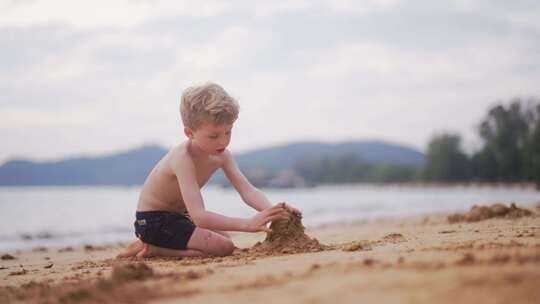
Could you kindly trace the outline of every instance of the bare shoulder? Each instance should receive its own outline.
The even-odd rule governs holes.
[[[193,160],[187,148],[187,143],[184,142],[171,149],[169,152],[169,156],[167,160],[167,165],[172,168],[174,169],[187,164],[193,164]]]

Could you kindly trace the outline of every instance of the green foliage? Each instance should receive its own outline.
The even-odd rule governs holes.
[[[414,167],[399,165],[378,165],[368,164],[355,154],[343,154],[336,157],[328,157],[328,156],[309,158],[304,159],[296,163],[294,167],[295,171],[309,182],[316,183],[343,183],[366,182],[404,182],[414,180],[418,174],[418,169]]]
[[[461,149],[461,138],[457,135],[445,134],[435,136],[429,143],[423,174],[423,179],[428,181],[449,182],[469,179],[468,167],[469,169],[469,162],[466,155]]]
[[[523,109],[522,100],[516,99],[506,108],[502,105],[498,105],[490,109],[486,118],[481,122],[479,130],[480,135],[484,141],[484,146],[482,150],[478,152],[479,156],[474,159],[481,162],[475,166],[481,170],[476,176],[481,179],[487,179],[501,181],[518,181],[523,179],[524,175],[524,150],[528,135],[531,112]],[[489,167],[495,168],[490,171]]]
[[[460,135],[445,133],[434,136],[429,142],[424,167],[420,169],[414,167],[394,165],[376,165],[367,163],[355,154],[345,154],[331,157],[327,156],[303,159],[295,164],[294,170],[309,182],[316,183],[390,182],[403,182],[421,180],[427,181],[448,182],[468,181],[509,182],[534,181],[540,187],[540,104],[538,99],[525,100],[514,99],[507,106],[500,104],[491,108],[479,125],[478,131],[482,141],[482,147],[469,157],[462,149]]]
[[[524,156],[525,172],[527,179],[536,183],[538,188],[540,189],[540,104],[538,104],[535,109],[534,116],[531,120],[532,121],[529,134],[526,141],[524,151]]]
[[[496,105],[489,110],[486,116],[481,122],[478,131],[484,145],[469,158],[460,148],[460,136],[448,134],[437,135],[429,142],[425,165],[422,174],[423,179],[429,181],[465,181],[470,180],[494,182],[508,182],[535,181],[540,187],[540,105],[537,98],[529,100],[513,99],[508,106]]]

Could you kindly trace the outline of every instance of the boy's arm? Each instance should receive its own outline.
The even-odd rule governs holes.
[[[250,206],[256,210],[261,211],[272,206],[271,203],[261,191],[252,185],[242,173],[238,167],[234,159],[229,151],[225,150],[224,155],[224,162],[222,168],[226,176],[237,191],[240,195],[243,201]]]
[[[230,152],[226,150],[224,153],[224,162],[222,167],[225,174],[237,191],[238,191],[244,202],[256,210],[261,211],[266,209],[273,205],[271,203],[267,198],[262,191],[253,186],[241,172]],[[302,218],[302,213],[297,209],[289,205],[282,202],[284,208],[297,215]]]
[[[198,183],[196,179],[196,172],[194,163],[189,157],[184,156],[173,162],[172,166],[177,178],[183,199],[187,209],[196,226],[202,228],[213,230],[236,231],[252,232],[259,231],[268,231],[265,225],[269,222],[278,218],[282,217],[283,206],[276,205],[261,212],[252,218],[248,219],[229,217],[205,210],[204,204]]]

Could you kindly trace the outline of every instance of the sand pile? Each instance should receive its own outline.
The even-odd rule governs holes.
[[[0,258],[2,260],[14,260],[17,259],[13,256],[9,254],[3,254]]]
[[[382,241],[379,242],[382,243],[394,243],[392,244],[403,242],[407,240],[405,238],[402,234],[398,233],[391,233],[383,237]]]
[[[148,279],[157,279],[163,277],[155,274],[152,268],[144,263],[118,263],[113,265],[111,277],[103,279],[94,280],[70,278],[65,278],[63,283],[57,284],[51,284],[47,282],[36,282],[32,281],[19,287],[10,287],[0,288],[0,302],[49,303],[144,303],[156,295],[155,291],[144,286],[144,281]]]
[[[123,282],[135,280],[143,280],[149,278],[153,276],[153,269],[148,266],[147,264],[143,263],[118,263],[113,265],[112,274],[112,281]]]
[[[163,286],[172,285],[181,282],[196,280],[204,277],[210,272],[198,272],[191,270],[183,272],[157,273],[151,266],[143,262],[119,262],[111,265],[112,269],[110,278],[84,279],[73,277],[66,277],[59,283],[29,281],[31,282],[17,286],[0,286],[0,303],[110,303],[147,303],[159,296],[165,297],[186,295],[198,292],[194,288],[175,290],[174,288],[158,289],[149,286],[147,282],[163,282]],[[92,266],[87,265],[82,269],[87,269]]]
[[[270,228],[272,232],[268,233],[264,242],[258,242],[249,250],[250,252],[269,253],[280,253],[284,254],[293,253],[314,252],[321,251],[327,248],[327,246],[320,244],[317,239],[311,238],[304,233],[305,228],[301,222],[301,218],[289,212],[288,219],[283,219],[277,220],[271,223]]]
[[[372,250],[372,246],[374,242],[366,240],[363,240],[359,241],[354,241],[338,245],[335,247],[340,249],[343,251],[351,252],[354,251],[363,251]]]
[[[362,240],[349,242],[341,244],[334,245],[333,247],[340,250],[345,251],[363,251],[372,250],[372,247],[379,246],[383,246],[389,244],[395,244],[407,241],[403,235],[399,233],[392,233],[385,236],[379,240]]]
[[[448,216],[448,220],[450,223],[465,222],[474,222],[492,218],[508,218],[510,219],[523,217],[532,215],[532,212],[526,209],[520,208],[513,203],[508,207],[501,203],[497,203],[490,206],[480,206],[474,205],[469,212],[462,214],[452,214]]]

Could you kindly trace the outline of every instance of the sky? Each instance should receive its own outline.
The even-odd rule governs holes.
[[[91,1],[55,0],[0,0],[0,163],[12,158],[45,161],[85,155],[104,155],[149,144],[171,147],[185,139],[178,109],[181,93],[187,87],[211,81],[222,85],[240,104],[241,112],[234,129],[230,150],[236,153],[301,140],[336,142],[351,140],[379,140],[401,144],[424,152],[431,137],[442,132],[453,132],[462,135],[464,150],[473,151],[481,144],[477,135],[477,126],[492,105],[516,98],[540,97],[540,1],[412,1],[386,0],[343,1],[329,0],[299,1],[225,1],[97,0]]]

